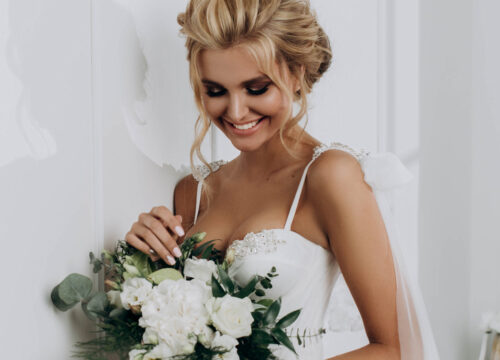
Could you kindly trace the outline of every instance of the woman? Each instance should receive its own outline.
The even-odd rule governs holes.
[[[330,65],[332,55],[328,39],[305,0],[190,0],[185,13],[179,14],[178,21],[186,38],[191,82],[200,114],[196,125],[197,135],[191,150],[192,174],[179,181],[174,192],[174,214],[164,206],[154,207],[151,212],[141,214],[125,237],[128,243],[157,259],[172,263],[180,253],[177,243],[200,230],[207,233],[206,239],[220,239],[216,247],[234,260],[230,269],[233,276],[243,284],[256,273],[265,274],[275,265],[279,274],[268,296],[282,298],[282,313],[302,308],[301,315],[293,325],[302,334],[305,329],[313,340],[322,325],[331,290],[341,270],[360,311],[370,344],[334,359],[437,359],[437,354],[419,295],[406,281],[400,265],[382,196],[375,190],[408,175],[398,159],[390,155],[372,156],[337,143],[325,146],[304,131],[297,122],[306,114],[308,92]],[[200,151],[200,145],[211,125],[217,126],[241,153],[233,161],[206,163]],[[294,339],[300,359],[324,359],[320,341],[311,341],[301,348]],[[277,358],[292,359],[292,353],[283,348],[276,348]],[[389,165],[392,172],[381,178],[376,168]],[[195,167],[193,159],[195,152],[205,165]],[[299,112],[293,117],[292,106],[294,101],[300,104]]]

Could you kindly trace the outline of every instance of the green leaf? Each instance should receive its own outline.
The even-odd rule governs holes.
[[[91,279],[86,276],[74,273],[69,275],[59,284],[54,288],[51,294],[51,298],[54,305],[61,311],[66,311],[75,305],[80,301],[88,297],[92,290],[93,285]]]
[[[226,293],[218,281],[212,273],[211,283],[212,293],[212,295],[215,297],[222,297],[226,295]]]
[[[274,337],[265,331],[260,329],[252,329],[252,335],[251,333],[252,340],[255,345],[264,346],[266,346],[270,344],[276,344],[277,342]]]
[[[264,289],[268,289],[272,288],[272,287],[270,279],[266,278],[265,278],[260,281],[260,282],[262,286]]]
[[[122,320],[126,318],[128,314],[128,311],[124,309],[120,309],[116,308],[117,309],[113,309],[109,314],[109,317],[113,319],[115,319]]]
[[[264,315],[264,325],[268,326],[274,323],[279,313],[281,306],[281,298],[279,298],[273,302]]]
[[[296,352],[292,343],[286,334],[282,329],[278,328],[272,328],[271,333],[276,340],[280,343],[288,348],[296,354]]]
[[[163,281],[167,279],[174,280],[179,280],[183,278],[182,274],[177,270],[172,268],[163,268],[152,273],[147,276],[147,279],[155,284],[159,284]]]
[[[98,292],[82,302],[82,308],[85,314],[92,320],[94,320],[100,317],[107,315],[106,310],[109,305],[109,300],[104,292]]]
[[[300,315],[301,309],[294,311],[281,318],[277,323],[276,326],[283,329],[289,326],[294,322],[295,322],[299,315]]]
[[[227,289],[230,294],[232,294],[234,291],[234,284],[233,282],[227,273],[222,267],[223,266],[218,266],[218,271],[219,277],[221,281],[223,286]]]
[[[255,289],[255,294],[260,297],[265,296],[265,292],[261,289],[257,289],[256,291]]]
[[[257,284],[259,280],[260,279],[256,276],[254,276],[248,283],[248,284],[233,296],[240,298],[244,298],[248,296],[255,291],[255,287]]]
[[[257,302],[257,303],[266,307],[269,307],[273,302],[273,300],[271,299],[262,299]]]
[[[214,240],[210,240],[193,249],[192,254],[193,256],[197,257],[203,253],[206,249],[208,247],[214,243],[216,241]]]
[[[129,257],[133,265],[135,266],[142,276],[147,277],[152,271],[151,266],[149,261],[150,257],[147,255],[141,252],[137,252],[135,253]]]

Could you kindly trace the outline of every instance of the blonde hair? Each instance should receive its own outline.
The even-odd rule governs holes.
[[[281,143],[293,157],[293,153],[285,144],[283,136],[307,114],[307,95],[318,80],[331,64],[332,54],[329,39],[318,23],[315,14],[311,9],[308,0],[190,0],[184,13],[179,14],[177,20],[181,28],[181,33],[186,36],[187,59],[190,63],[189,71],[191,85],[194,91],[196,105],[200,113],[195,125],[195,139],[190,150],[190,162],[192,170],[195,171],[194,154],[207,166],[212,170],[201,152],[200,147],[210,127],[210,121],[203,106],[202,97],[203,87],[198,67],[200,55],[204,49],[225,49],[238,45],[244,46],[254,58],[260,70],[269,77],[288,98],[290,106],[288,110],[287,118],[291,117],[293,101],[297,101],[301,104],[298,113],[283,124],[279,132]],[[289,90],[284,80],[287,71],[299,81],[299,89],[295,94]],[[275,72],[273,66],[277,62],[279,71]]]

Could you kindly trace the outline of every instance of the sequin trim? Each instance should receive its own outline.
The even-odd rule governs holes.
[[[230,250],[234,251],[234,255],[239,257],[243,257],[248,255],[262,253],[270,253],[276,251],[279,244],[283,244],[286,243],[286,240],[280,237],[272,230],[268,229],[269,230],[263,230],[257,233],[251,232],[245,235],[245,237],[241,240],[236,240],[229,246],[228,251]]]
[[[357,150],[349,146],[339,142],[333,142],[329,144],[321,144],[315,147],[313,155],[312,160],[314,160],[320,156],[324,151],[331,149],[336,149],[344,151],[349,153],[353,156],[359,161],[366,156],[370,155],[370,152],[363,149]]]
[[[223,160],[218,160],[210,163],[210,165],[212,169],[212,171],[210,169],[207,165],[203,164],[198,165],[195,167],[195,171],[193,173],[193,177],[198,181],[204,180],[211,172],[214,172],[218,170],[221,166],[227,163],[227,161]]]

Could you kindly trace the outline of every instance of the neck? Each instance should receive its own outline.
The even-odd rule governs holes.
[[[244,176],[247,180],[252,181],[266,178],[275,172],[283,168],[292,162],[298,161],[290,155],[284,147],[277,132],[272,138],[257,149],[253,151],[245,152],[241,152],[237,158],[235,164],[235,173]],[[286,145],[293,149],[300,149],[300,145],[294,148],[292,146],[295,140],[303,130],[300,126],[296,125],[284,139]],[[304,132],[303,140],[309,137]],[[301,155],[299,151],[296,155]],[[299,143],[303,143],[302,139]]]

